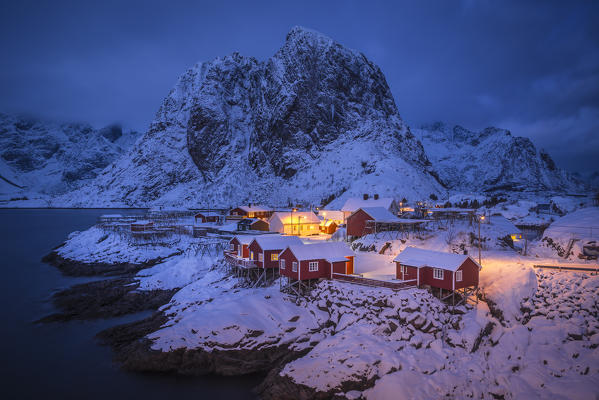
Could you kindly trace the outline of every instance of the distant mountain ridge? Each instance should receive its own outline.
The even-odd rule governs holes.
[[[453,190],[469,192],[518,191],[578,191],[585,187],[584,183],[573,174],[558,168],[550,155],[542,150],[538,150],[530,139],[513,135],[508,130],[490,127],[477,132],[469,130],[458,125],[451,126],[438,122],[412,130],[424,147],[427,155],[443,183]]]
[[[130,152],[97,177],[92,184],[63,199],[73,205],[104,204],[138,205],[161,204],[200,206],[241,204],[249,201],[277,205],[294,203],[320,204],[324,198],[335,198],[333,206],[347,197],[376,192],[382,196],[426,197],[443,190],[421,145],[401,118],[382,71],[361,53],[346,48],[319,33],[298,26],[290,31],[283,46],[274,56],[263,62],[237,53],[199,64],[184,73],[164,101],[148,131]]]
[[[30,117],[0,113],[0,193],[7,195],[34,196],[38,194],[52,196],[56,196],[78,187],[96,177],[96,175],[128,149],[139,136],[136,132],[123,132],[121,126],[113,125],[97,130],[85,123],[68,123],[51,121]]]

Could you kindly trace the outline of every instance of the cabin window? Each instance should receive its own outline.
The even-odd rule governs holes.
[[[433,278],[436,279],[443,280],[444,278],[444,272],[443,270],[438,268],[434,268],[433,271]]]
[[[254,252],[252,251],[250,251],[250,259],[254,260],[255,259],[254,254]]]
[[[461,282],[462,280],[462,271],[460,270],[456,272],[456,280],[457,282]]]
[[[400,273],[405,273],[406,271],[406,270],[405,266],[400,264]]]
[[[279,260],[279,263],[280,269],[284,270],[285,268],[285,261],[286,260],[283,259]]]
[[[248,215],[249,218],[253,218],[254,217],[254,213],[253,212],[249,212]]]
[[[242,246],[239,246],[238,249],[238,256],[241,257],[242,257]]]
[[[263,261],[263,253],[259,253],[258,256],[258,261],[261,262]]]
[[[292,262],[292,270],[293,272],[297,272],[298,267],[297,262],[293,261],[295,262]]]
[[[309,270],[310,272],[314,272],[318,271],[318,261],[312,261],[310,262],[309,263]]]
[[[235,246],[232,242],[230,245],[230,249],[231,251],[235,251]]]
[[[279,255],[275,253],[276,254],[271,254],[271,261],[278,261],[279,257]]]

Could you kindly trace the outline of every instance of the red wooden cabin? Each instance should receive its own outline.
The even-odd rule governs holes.
[[[229,243],[229,247],[228,251],[235,254],[238,258],[249,259],[249,245],[255,237],[248,235],[239,235],[232,238]]]
[[[279,274],[295,280],[328,279],[332,279],[334,274],[352,274],[354,253],[344,242],[327,242],[323,243],[304,245],[293,245],[286,248],[279,256]]]
[[[212,212],[202,212],[195,214],[194,219],[195,219],[195,223],[217,223],[221,217],[221,215],[215,212],[211,211]]]
[[[251,204],[247,206],[240,206],[235,208],[230,211],[229,217],[230,219],[253,218],[257,218],[266,219],[270,217],[275,212],[268,208],[262,206],[252,205]]]
[[[366,207],[360,208],[347,217],[347,236],[358,237],[374,232],[367,226],[367,221],[386,222],[398,222],[399,218],[391,213],[390,211],[383,207]]]
[[[428,285],[432,287],[452,291],[472,287],[477,287],[479,280],[479,273],[481,266],[468,255],[455,254],[408,247],[395,258],[396,268],[396,278],[400,280],[416,280],[418,286]]]
[[[260,268],[279,268],[279,253],[289,246],[296,245],[303,245],[302,241],[297,236],[288,236],[272,235],[268,234],[255,237],[249,245],[249,258]]]

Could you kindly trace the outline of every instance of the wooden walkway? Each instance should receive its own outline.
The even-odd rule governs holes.
[[[381,287],[390,288],[396,290],[400,290],[412,288],[415,288],[417,282],[416,280],[406,281],[400,281],[396,282],[390,281],[385,281],[374,279],[364,278],[359,276],[353,275],[347,275],[343,274],[333,273],[333,279],[356,284],[373,287]]]
[[[534,268],[551,269],[563,270],[568,271],[587,271],[592,272],[599,273],[599,264],[574,264],[568,265],[567,263],[562,265],[533,265]]]

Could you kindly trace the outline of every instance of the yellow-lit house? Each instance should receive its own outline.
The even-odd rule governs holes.
[[[318,234],[320,230],[320,219],[312,212],[290,211],[288,212],[276,212],[270,217],[269,221],[270,231],[291,235],[309,235]]]

